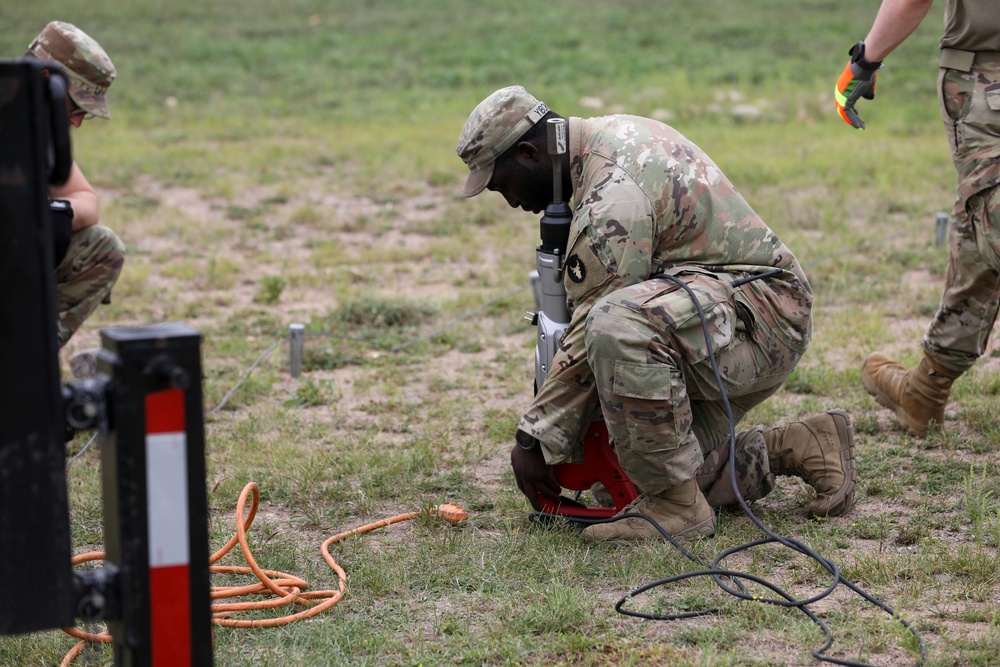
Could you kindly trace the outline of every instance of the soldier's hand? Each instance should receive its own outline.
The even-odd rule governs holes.
[[[864,58],[864,42],[858,42],[848,51],[851,57],[837,81],[835,89],[835,102],[838,113],[845,122],[857,129],[865,130],[865,124],[855,109],[856,102],[862,98],[870,100],[874,100],[878,68],[883,67],[881,62],[872,63]]]
[[[536,511],[540,511],[542,507],[538,494],[557,503],[561,489],[552,472],[552,468],[545,463],[545,459],[537,440],[519,430],[517,436],[517,442],[511,450],[511,463],[517,485]]]

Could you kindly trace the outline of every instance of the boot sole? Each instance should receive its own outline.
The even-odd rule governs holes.
[[[927,424],[920,424],[912,419],[906,411],[900,406],[895,403],[877,384],[867,370],[867,366],[863,366],[861,376],[862,382],[867,392],[873,396],[879,404],[893,411],[903,428],[912,434],[918,436],[924,436],[927,431]]]
[[[833,418],[841,445],[840,452],[841,464],[844,471],[845,481],[840,490],[830,500],[834,502],[829,508],[822,512],[815,511],[811,506],[811,511],[814,516],[840,516],[848,512],[854,505],[856,498],[856,471],[852,421],[849,414],[845,410],[837,408],[825,411]]]

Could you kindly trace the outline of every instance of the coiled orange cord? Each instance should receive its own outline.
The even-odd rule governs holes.
[[[469,517],[467,512],[454,504],[443,504],[434,509],[403,514],[375,522],[332,536],[322,543],[321,552],[325,560],[338,576],[338,589],[308,591],[308,582],[289,574],[263,569],[258,565],[249,548],[247,532],[256,515],[260,498],[260,490],[256,483],[249,482],[240,494],[236,509],[236,534],[209,559],[210,572],[222,574],[254,574],[260,583],[245,586],[211,587],[212,622],[220,626],[249,628],[279,626],[319,614],[334,606],[341,600],[346,589],[347,577],[345,572],[335,561],[329,551],[330,546],[348,537],[419,517],[427,513],[439,516],[456,525]],[[113,642],[110,632],[90,633],[73,628],[62,628],[65,632],[81,640],[64,657],[61,666],[67,667],[88,644]],[[276,618],[260,619],[236,619],[232,617],[236,612],[275,608],[294,603],[305,606],[304,610]],[[214,564],[232,550],[238,543],[248,566],[223,566]],[[91,552],[75,556],[72,560],[73,565],[105,558],[105,552]],[[213,602],[249,595],[264,595],[270,592],[275,598],[248,602]],[[246,511],[247,499],[252,494],[250,509]]]

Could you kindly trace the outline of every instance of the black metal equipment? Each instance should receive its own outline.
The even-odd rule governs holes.
[[[65,467],[65,436],[56,341],[53,252],[47,187],[66,181],[71,164],[65,97],[67,87],[62,73],[50,64],[26,60],[0,62],[0,284],[5,286],[0,303],[0,531],[0,580],[5,588],[0,594],[0,634],[12,634],[73,625],[75,600],[70,563],[70,539]],[[31,589],[26,591],[21,582],[31,582]],[[47,79],[43,75],[44,68],[53,72]]]

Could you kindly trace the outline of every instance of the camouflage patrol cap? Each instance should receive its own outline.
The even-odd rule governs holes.
[[[62,66],[68,76],[68,94],[81,109],[103,118],[111,119],[105,96],[107,89],[115,79],[116,69],[104,49],[93,39],[74,25],[54,20],[48,24],[29,46],[29,52],[43,60],[56,62]]]
[[[495,91],[475,108],[466,122],[459,139],[456,152],[469,167],[470,173],[460,195],[467,198],[477,195],[487,186],[492,176],[495,160],[549,112],[549,108],[520,86],[512,86]]]

